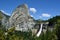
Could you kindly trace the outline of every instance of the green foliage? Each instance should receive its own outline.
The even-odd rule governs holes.
[[[1,14],[0,15],[0,20],[3,18]]]
[[[10,27],[12,28],[8,29],[8,31],[6,32],[11,33],[15,30],[15,27]]]
[[[58,40],[60,40],[60,20],[58,20],[56,26],[55,24],[55,28],[56,32],[55,32],[58,38]]]
[[[0,27],[0,40],[5,40],[5,37],[4,32],[5,32],[3,28],[1,26],[3,25],[0,25],[1,29]]]
[[[60,40],[60,16],[56,16],[48,20],[50,23],[55,24],[54,27],[54,31],[53,31],[55,35],[56,39]]]
[[[56,16],[54,17],[49,19],[48,21],[51,23],[57,23],[58,20],[60,20],[60,16]]]

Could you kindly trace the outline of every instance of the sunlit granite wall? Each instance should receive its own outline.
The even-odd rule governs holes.
[[[16,29],[14,30],[23,31],[28,31],[28,30],[33,28],[35,24],[29,13],[28,6],[25,4],[21,4],[23,5],[19,5],[13,12],[9,20],[10,27],[15,26]]]

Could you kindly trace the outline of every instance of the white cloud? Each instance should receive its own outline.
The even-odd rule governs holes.
[[[0,10],[2,12],[5,14],[10,16],[10,14],[2,10]]]
[[[33,15],[30,16],[33,17]]]
[[[29,10],[34,13],[36,13],[37,10],[34,8],[30,8]]]
[[[47,13],[43,13],[42,16],[43,17],[50,17],[51,15]]]
[[[39,18],[42,18],[42,16],[39,16]]]

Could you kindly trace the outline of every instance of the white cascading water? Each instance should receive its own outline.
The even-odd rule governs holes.
[[[42,28],[43,24],[41,22],[41,28],[40,26],[39,31],[36,36],[39,37],[42,31]]]

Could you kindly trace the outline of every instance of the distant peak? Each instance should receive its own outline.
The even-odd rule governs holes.
[[[3,10],[0,10],[0,12],[1,12],[6,15],[10,16],[11,15]]]

